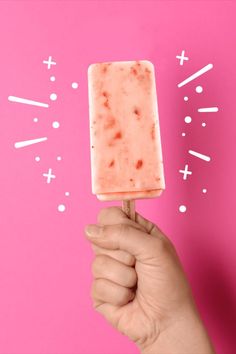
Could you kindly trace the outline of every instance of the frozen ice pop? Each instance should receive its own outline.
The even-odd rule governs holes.
[[[150,61],[143,60],[139,61],[121,61],[91,64],[88,69],[88,82],[90,129],[91,156],[92,192],[101,201],[115,200],[130,200],[142,198],[150,198],[159,196],[165,187],[157,103],[154,66]]]

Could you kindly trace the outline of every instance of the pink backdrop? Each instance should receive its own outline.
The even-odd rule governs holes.
[[[1,169],[0,210],[0,354],[18,353],[101,354],[139,353],[135,345],[115,330],[92,308],[90,296],[92,251],[83,234],[85,224],[95,222],[99,209],[110,204],[101,203],[91,194],[87,80],[87,68],[90,63],[105,61],[149,59],[155,66],[167,190],[159,199],[136,202],[138,211],[157,223],[175,243],[189,277],[199,308],[219,354],[235,354],[236,293],[235,274],[235,231],[236,227],[235,208],[235,129],[235,91],[236,33],[235,28],[236,2],[229,1],[0,1],[0,117],[1,121],[0,158]],[[179,89],[177,84],[209,63],[213,63],[213,69]],[[9,96],[31,99],[50,106],[42,107],[8,101]],[[43,137],[47,137],[46,141],[20,148],[15,147],[14,143]],[[205,154],[212,159],[208,162],[188,154],[189,149]],[[218,112],[198,113],[197,108],[218,107]],[[180,171],[187,163],[191,173],[185,181]],[[50,170],[55,177],[48,183],[45,174]],[[177,57],[183,50],[186,58],[182,64]],[[51,56],[54,63],[49,68],[44,62]],[[184,121],[185,116],[192,116],[191,124]],[[180,204],[188,208],[184,213],[179,211]],[[202,94],[195,91],[199,84],[203,89]],[[52,92],[58,96],[56,100],[49,99]],[[58,205],[64,205],[64,211],[58,211]],[[72,88],[72,82],[78,83],[78,88]],[[60,122],[55,129],[55,122]]]

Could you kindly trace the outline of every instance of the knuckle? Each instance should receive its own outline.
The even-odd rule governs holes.
[[[110,210],[109,211],[113,213],[120,214],[121,210],[121,207],[117,206],[113,206],[106,208]]]
[[[100,309],[103,302],[97,299],[92,302],[92,306],[94,309],[95,310],[99,312],[100,312]]]
[[[102,296],[103,292],[102,279],[96,279],[98,280],[94,280],[92,286],[91,292],[91,296],[93,299],[100,298]]]
[[[120,208],[115,206],[110,206],[112,207],[106,207],[101,209],[98,214],[97,219],[99,223],[105,223],[109,220],[111,216],[115,214],[120,213]]]
[[[92,263],[92,271],[93,275],[97,275],[95,274],[102,269],[106,268],[107,266],[107,256],[103,254],[99,254],[98,256],[97,254]]]
[[[125,264],[127,264],[129,266],[134,266],[136,261],[134,256],[128,253],[125,253],[124,256],[124,260]]]
[[[127,237],[130,232],[130,231],[132,228],[129,224],[121,223],[123,224],[119,224],[119,236],[120,238]]]
[[[97,258],[96,256],[92,262],[91,268],[92,274],[94,277],[96,274],[97,266],[96,265],[97,261],[96,257]]]
[[[137,280],[137,274],[135,270],[131,268],[129,272],[129,276],[127,273],[127,278],[128,286],[132,287],[136,284]]]
[[[108,263],[108,256],[104,254],[101,254],[96,256],[97,260],[97,266],[100,267],[106,267]]]
[[[102,225],[101,228],[101,232],[103,236],[104,237],[105,237],[111,233],[112,231],[112,225]]]
[[[93,281],[90,291],[90,296],[94,301],[95,297],[95,281]]]
[[[131,298],[131,292],[130,290],[126,288],[122,288],[122,291],[120,293],[119,299],[117,299],[118,306],[119,305],[123,305],[127,303],[128,303]]]
[[[107,215],[108,211],[108,208],[102,208],[99,212],[97,218],[98,222],[101,223]]]

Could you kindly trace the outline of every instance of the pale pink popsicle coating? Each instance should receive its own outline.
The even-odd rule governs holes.
[[[154,66],[149,60],[90,64],[88,72],[91,152],[92,186],[92,191],[101,200],[117,200],[158,197],[165,187],[161,146],[155,81]]]

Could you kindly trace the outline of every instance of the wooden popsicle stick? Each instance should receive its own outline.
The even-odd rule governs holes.
[[[135,200],[123,200],[122,203],[122,209],[127,215],[131,220],[135,221]]]

